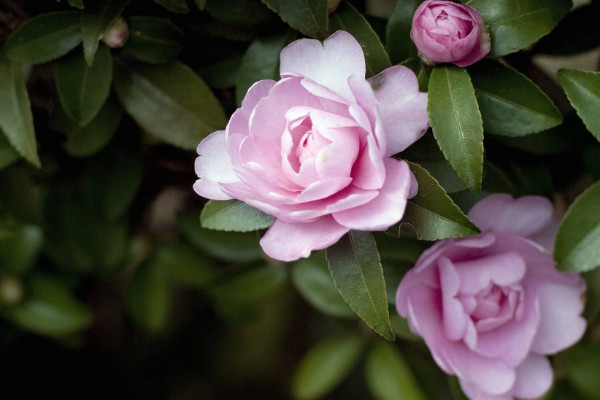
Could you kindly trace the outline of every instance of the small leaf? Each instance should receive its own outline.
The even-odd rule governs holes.
[[[349,335],[327,339],[319,343],[308,351],[298,365],[293,378],[292,392],[295,399],[308,400],[322,398],[340,383],[354,367],[358,361],[364,346],[360,337],[356,335]]]
[[[559,79],[566,93],[569,100],[586,126],[589,131],[600,141],[600,72],[593,72],[574,70],[562,69],[558,71]]]
[[[199,142],[210,133],[225,127],[227,120],[219,103],[205,83],[187,65],[176,62],[158,66],[119,63],[114,76],[115,89],[120,100],[125,109],[136,121],[141,127],[175,146],[188,150],[195,149]]]
[[[50,61],[65,54],[77,46],[82,40],[79,17],[81,12],[75,11],[61,11],[40,15],[26,22],[10,35],[5,44],[4,48],[9,59],[16,62],[39,63]]]
[[[200,217],[201,223],[204,228],[228,231],[247,232],[267,228],[273,223],[275,218],[238,200],[218,201],[210,200],[204,207]]]
[[[179,242],[164,243],[159,246],[152,262],[157,263],[167,270],[169,276],[178,282],[187,286],[200,289],[206,289],[219,275],[219,270],[209,258],[201,252],[187,244]]]
[[[335,286],[330,273],[327,267],[327,263],[323,252],[314,253],[309,259],[299,260],[294,266],[292,272],[292,280],[294,285],[305,300],[318,310],[327,315],[343,318],[352,318],[356,316],[341,296]]]
[[[478,229],[464,214],[448,196],[433,177],[423,168],[417,164],[408,163],[419,184],[419,190],[416,196],[408,200],[404,217],[401,222],[407,222],[415,228],[418,238],[424,240],[437,240],[479,234]]]
[[[418,53],[416,48],[410,37],[410,32],[412,25],[413,15],[420,1],[416,0],[404,0],[402,1],[397,1],[392,13],[389,18],[386,28],[386,43],[389,51],[389,55],[393,63],[398,63],[412,57],[417,57]]]
[[[32,268],[36,262],[42,249],[43,241],[43,233],[39,226],[28,224],[22,224],[14,231],[10,237],[0,242],[0,265],[3,270],[16,274],[22,274]]]
[[[348,2],[342,2],[338,8],[330,17],[330,32],[332,33],[338,30],[343,30],[349,32],[360,44],[364,52],[366,64],[366,76],[369,77],[378,73],[391,66],[389,57],[378,36],[366,19]]]
[[[34,165],[40,167],[40,162],[37,150],[37,146],[30,103],[25,83],[22,66],[18,64],[13,63],[0,55],[0,129],[17,152],[27,160]]]
[[[10,144],[8,140],[0,129],[0,170],[4,169],[16,161],[21,157],[17,152]]]
[[[566,271],[583,272],[591,270],[600,266],[600,183],[596,183],[589,188],[574,201],[567,211],[560,225],[556,239],[554,250],[554,257],[558,264],[559,268]]]
[[[142,61],[153,64],[163,64],[172,60],[182,52],[184,47],[184,36],[182,31],[178,27],[168,20],[160,18],[140,16],[129,17],[130,36],[123,49],[124,52]]]
[[[435,138],[444,155],[470,190],[479,193],[481,188],[483,168],[483,125],[472,83],[466,70],[451,66],[437,66],[432,71],[429,83],[428,108],[428,113]]]
[[[174,13],[180,13],[184,14],[190,12],[189,6],[187,5],[186,0],[154,0],[154,2],[160,5],[166,9]]]
[[[295,29],[310,37],[323,39],[327,36],[328,28],[328,0],[262,0],[270,9],[278,13],[282,20]]]
[[[386,288],[383,271],[377,250],[375,241],[371,233],[365,232],[351,231],[335,244],[327,249],[327,259],[330,271],[336,287],[344,299],[359,317],[365,321],[372,329],[388,340],[394,340],[394,335],[390,325]]]
[[[427,398],[421,390],[414,376],[405,360],[398,351],[392,344],[384,342],[377,342],[367,358],[366,367],[366,377],[369,388],[376,399],[381,400],[396,400],[400,399],[421,400],[426,400]]]
[[[130,285],[128,292],[128,304],[131,315],[138,324],[152,332],[158,332],[165,329],[171,312],[172,304],[172,295],[167,273],[165,266],[160,264],[143,264],[138,268]]]
[[[563,119],[561,113],[544,92],[539,89],[532,81],[519,72],[499,62],[490,60],[483,60],[468,70],[472,81],[483,121],[485,132],[512,137],[523,136],[542,131],[559,125]]]
[[[58,66],[56,74],[56,84],[60,101],[67,115],[81,126],[87,125],[98,113],[109,95],[112,79],[112,57],[107,47],[101,46],[97,54],[95,61],[91,67],[87,65],[81,53],[62,59]]]
[[[87,6],[81,15],[81,29],[83,44],[84,54],[87,65],[92,66],[94,61],[99,42],[104,32],[109,26],[121,13],[128,4],[130,0],[94,0],[87,2]]]
[[[492,46],[490,56],[497,57],[515,52],[533,43],[550,32],[570,10],[572,6],[572,0],[471,0],[466,3],[478,10],[488,27],[490,33]]]

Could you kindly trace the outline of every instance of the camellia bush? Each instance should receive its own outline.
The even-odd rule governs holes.
[[[543,0],[153,0],[5,0],[0,3],[0,321],[3,399],[31,399],[54,394],[69,398],[188,399],[225,399],[596,400],[600,395],[600,164],[599,1]]]

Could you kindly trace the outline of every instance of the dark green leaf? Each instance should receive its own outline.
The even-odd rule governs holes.
[[[165,329],[172,309],[172,293],[168,276],[168,272],[165,266],[157,263],[144,264],[138,268],[129,287],[128,294],[128,304],[131,315],[136,322],[146,329],[152,332],[158,332]]]
[[[40,224],[42,220],[41,212],[42,210],[39,183],[35,181],[33,175],[30,170],[21,164],[17,164],[0,171],[0,204],[0,212],[4,214],[8,214],[18,218],[21,220],[35,224]]]
[[[490,33],[492,46],[490,54],[493,58],[515,52],[533,43],[550,32],[569,11],[572,6],[571,0],[471,0],[466,3],[478,10],[488,27]]]
[[[0,129],[0,171],[13,163],[21,157],[16,151],[10,144],[8,140]]]
[[[330,271],[336,287],[344,299],[359,317],[365,321],[375,331],[388,340],[394,340],[394,335],[390,325],[385,281],[375,241],[371,233],[365,232],[351,231],[335,244],[327,249],[327,259]]]
[[[423,252],[425,250],[429,247],[431,243],[426,242],[412,238],[404,237],[395,237],[383,232],[373,232],[376,241],[380,256],[383,261],[390,261],[391,263],[408,264],[414,264]]]
[[[283,286],[286,278],[286,270],[280,266],[264,266],[240,274],[220,283],[212,288],[212,294],[221,300],[225,300],[241,303],[248,303],[255,302],[271,294]]]
[[[386,42],[392,63],[398,63],[412,57],[417,57],[418,53],[416,48],[410,37],[410,32],[412,24],[412,20],[414,12],[420,2],[419,0],[405,0],[403,1],[397,1],[392,13],[389,18],[386,29]]]
[[[365,55],[366,67],[366,76],[369,77],[374,75],[391,66],[389,57],[378,36],[363,15],[358,12],[349,2],[343,2],[338,8],[330,17],[330,33],[339,30],[349,31],[360,44]]]
[[[340,383],[354,367],[358,361],[364,345],[360,337],[355,335],[348,335],[324,340],[309,350],[298,365],[294,375],[292,386],[292,392],[295,399],[308,400],[322,398]]]
[[[561,113],[548,97],[530,80],[519,72],[499,62],[490,60],[485,60],[468,69],[474,88],[483,121],[484,131],[495,134],[514,137],[527,135],[545,130],[560,124],[563,119]]]
[[[74,11],[61,11],[46,14],[42,14],[26,22],[10,35],[5,44],[5,50],[9,59],[16,62],[43,63],[62,56],[78,45],[82,39],[80,27],[80,12]]]
[[[37,151],[37,146],[30,103],[25,83],[23,72],[22,65],[13,63],[0,55],[0,129],[17,152],[32,164],[39,167],[40,163],[39,157]]]
[[[596,183],[589,188],[572,203],[564,217],[559,228],[554,249],[554,257],[560,269],[568,271],[583,272],[591,270],[600,266],[600,183]]]
[[[81,15],[81,29],[85,59],[87,65],[93,65],[96,52],[98,48],[98,44],[104,32],[110,25],[122,12],[130,0],[95,0],[87,2],[87,6]]]
[[[504,170],[510,173],[511,179],[517,190],[516,192],[517,196],[530,195],[539,195],[551,198],[553,197],[554,189],[552,178],[546,166],[537,160],[521,160],[507,159],[508,168]]]
[[[310,37],[323,39],[327,36],[328,28],[328,0],[262,0],[270,9],[278,13],[282,20],[295,29]]]
[[[428,112],[434,135],[440,148],[459,176],[473,192],[480,192],[483,169],[483,124],[477,103],[472,83],[466,70],[452,66],[437,66],[432,71],[429,83]]]
[[[460,178],[449,163],[445,160],[441,160],[437,161],[420,161],[419,164],[429,172],[433,178],[435,178],[442,187],[446,193],[452,193],[467,189],[466,185]]]
[[[85,9],[84,8],[83,0],[68,0],[69,5],[70,5],[73,7],[75,7],[81,10]]]
[[[317,309],[325,314],[335,317],[346,318],[353,318],[355,315],[348,305],[340,295],[334,284],[330,273],[327,267],[327,263],[323,252],[316,252],[307,259],[299,260],[294,266],[292,272],[292,280],[295,286],[304,299]]]
[[[403,318],[397,314],[391,315],[391,324],[395,334],[402,339],[407,340],[413,341],[417,341],[421,340],[421,337],[415,334],[411,331],[407,320]]]
[[[406,210],[402,222],[408,223],[414,227],[419,238],[423,240],[437,240],[479,234],[478,229],[464,214],[456,205],[434,178],[423,168],[416,164],[410,163],[411,170],[419,183],[419,190],[416,196],[408,200]]]
[[[482,186],[482,190],[490,193],[509,193],[513,195],[517,194],[516,193],[516,189],[512,182],[505,172],[492,163],[486,160],[484,167],[484,177]]]
[[[134,118],[141,127],[172,145],[186,149],[195,149],[200,141],[209,134],[225,127],[227,121],[220,105],[210,90],[201,79],[187,65],[176,62],[158,66],[119,63],[114,77],[115,89],[120,100],[126,111]]]
[[[219,276],[219,270],[209,258],[201,252],[187,244],[179,242],[161,244],[157,249],[153,263],[161,264],[167,271],[169,276],[180,283],[194,288],[205,289]]]
[[[600,139],[600,72],[593,72],[562,69],[558,71],[559,79],[566,93],[569,100],[588,129],[599,141]]]
[[[174,13],[189,13],[190,9],[185,0],[154,0],[154,2],[160,5],[166,9]]]
[[[598,380],[596,375],[597,367],[600,363],[600,347],[596,344],[587,343],[583,342],[568,351],[567,355],[568,363],[568,367],[566,371],[568,379],[575,388],[581,393],[585,395],[587,399],[595,399],[600,391],[600,380]],[[580,397],[570,396],[568,398],[578,398]]]
[[[201,223],[204,228],[228,231],[247,232],[267,228],[273,223],[275,218],[238,200],[218,201],[210,200],[204,207],[200,217]]]
[[[384,342],[377,342],[367,358],[366,367],[366,377],[369,388],[376,399],[381,400],[396,400],[400,399],[421,400],[428,398],[423,394],[408,365],[396,348],[392,344]]]
[[[76,53],[69,57],[62,59],[58,66],[56,74],[56,82],[59,98],[66,113],[69,117],[81,126],[87,125],[98,113],[109,95],[112,79],[112,57],[107,47],[101,45],[91,68],[85,61],[82,53]]]
[[[195,3],[197,7],[201,10],[204,10],[206,4],[206,0],[195,0]]]
[[[140,16],[129,17],[130,36],[123,49],[128,54],[142,61],[153,64],[163,64],[172,60],[182,52],[184,47],[184,36],[181,30],[169,20],[160,18]]]
[[[10,237],[0,242],[0,267],[4,270],[16,274],[22,274],[32,268],[36,262],[42,249],[43,241],[43,235],[42,231],[38,226],[29,224],[23,224],[16,229]]]
[[[205,9],[210,13],[212,17],[231,26],[254,27],[259,27],[269,23],[270,19],[277,20],[277,16],[264,4],[259,0],[207,0]]]

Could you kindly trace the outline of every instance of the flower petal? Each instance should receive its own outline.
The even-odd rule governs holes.
[[[195,171],[199,179],[194,183],[193,188],[199,195],[210,199],[219,200],[227,200],[232,198],[220,189],[219,183],[228,183],[240,181],[234,171],[227,151],[225,131],[216,131],[204,139],[198,146],[197,152],[200,156],[195,159]]]
[[[537,398],[544,394],[551,386],[553,381],[553,372],[550,364],[547,358],[542,356],[531,354],[516,370],[517,374],[517,378],[514,386],[512,392],[514,396],[523,399],[532,399]]]

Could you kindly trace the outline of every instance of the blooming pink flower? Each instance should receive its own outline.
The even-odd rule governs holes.
[[[469,6],[444,0],[427,0],[418,7],[413,17],[410,35],[422,58],[429,62],[436,63],[450,62],[462,67],[470,65],[486,56],[491,48],[490,37],[485,24],[480,15],[475,9]]]
[[[429,126],[426,109],[427,95],[418,91],[417,80],[413,72],[403,66],[394,66],[365,81],[365,60],[360,44],[349,34],[339,30],[323,42],[304,38],[293,42],[282,51],[280,67],[281,81],[263,80],[256,83],[249,89],[241,106],[232,116],[225,130],[214,132],[199,144],[195,169],[199,178],[194,185],[195,191],[202,196],[217,200],[238,199],[277,218],[261,241],[261,246],[268,255],[276,259],[289,261],[308,256],[312,250],[327,248],[350,230],[383,230],[399,221],[403,215],[407,198],[416,193],[416,181],[405,162],[391,157],[417,140]]]
[[[547,244],[557,227],[552,218],[552,206],[548,200],[534,195],[513,199],[508,195],[493,195],[477,203],[468,215],[483,230],[479,236],[441,241],[423,253],[415,265],[402,280],[397,292],[396,304],[399,314],[408,319],[411,329],[423,337],[438,365],[446,372],[457,376],[465,393],[473,400],[507,400],[516,397],[526,399],[539,397],[550,388],[553,378],[552,370],[546,355],[555,353],[570,346],[580,339],[587,323],[580,315],[583,308],[582,296],[585,290],[584,280],[578,275],[558,271],[548,250],[532,239],[537,239]]]

